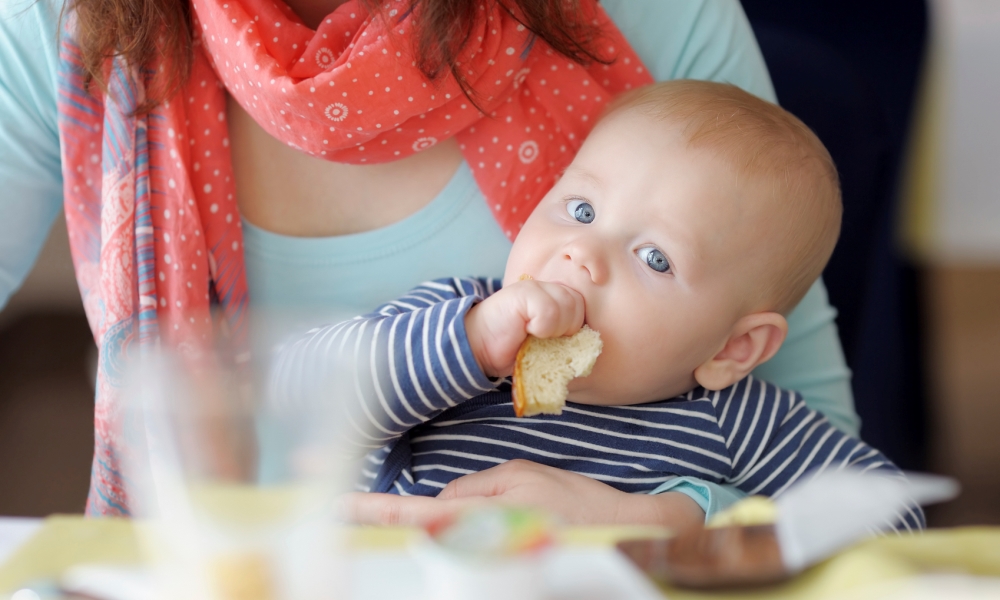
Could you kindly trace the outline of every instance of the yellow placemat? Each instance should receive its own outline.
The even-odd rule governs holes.
[[[140,550],[134,534],[133,524],[130,520],[112,518],[96,519],[85,519],[79,516],[57,516],[48,517],[39,531],[22,545],[0,568],[0,593],[9,592],[28,582],[55,578],[72,565],[97,562],[119,564],[135,564],[141,560]]]
[[[671,598],[681,599],[766,598],[773,599],[796,598],[822,599],[847,596],[878,583],[929,572],[957,572],[986,576],[1000,577],[1000,527],[974,527],[968,528],[935,530],[919,535],[875,539],[860,545],[806,572],[787,584],[737,593],[695,593],[666,589]],[[89,563],[136,564],[142,560],[135,534],[136,523],[120,519],[86,519],[76,516],[54,516],[0,568],[0,593],[9,592],[27,582],[56,577],[71,565]],[[403,548],[418,535],[418,530],[410,528],[357,527],[350,530],[348,540],[352,547],[368,551]],[[649,535],[649,528],[592,527],[567,529],[561,536],[562,542],[569,545],[609,545],[618,540]]]

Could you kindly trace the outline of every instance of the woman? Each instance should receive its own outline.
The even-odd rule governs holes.
[[[19,13],[7,3],[0,27],[0,298],[3,303],[26,274],[64,197],[78,279],[101,356],[95,417],[96,447],[88,514],[128,513],[118,465],[124,445],[118,423],[118,360],[133,347],[157,341],[191,350],[214,333],[205,312],[211,302],[221,304],[227,317],[222,329],[245,347],[247,298],[274,315],[292,315],[278,329],[331,318],[334,306],[342,313],[360,313],[426,279],[446,274],[499,275],[521,215],[539,199],[587,131],[586,119],[616,92],[654,79],[703,78],[727,81],[773,101],[774,95],[752,33],[736,0],[605,0],[600,7],[581,1],[582,14],[547,0],[480,4],[462,0],[378,3],[340,0],[196,0],[77,0],[68,8],[70,39],[56,47],[60,0],[40,0]],[[615,494],[592,479],[517,462],[470,477],[449,500],[364,498],[354,507],[359,520],[418,520],[484,495],[546,506],[574,521],[656,520],[659,516],[614,515]],[[790,339],[760,374],[782,386],[800,390],[809,403],[847,431],[858,433],[846,370],[823,285],[819,281],[790,319]],[[715,511],[737,497],[731,489],[680,478],[661,486],[664,511]],[[123,47],[129,60],[104,60]]]

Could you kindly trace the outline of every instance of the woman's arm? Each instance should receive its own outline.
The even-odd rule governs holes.
[[[18,0],[0,3],[0,309],[20,285],[30,270],[62,205],[62,176],[56,112],[56,72],[57,66],[56,31],[60,7],[49,0],[38,1]]]
[[[777,100],[763,59],[749,23],[737,0],[602,0],[602,5],[658,81],[677,79],[701,79],[731,83],[769,101]],[[823,413],[837,426],[856,436],[859,427],[850,386],[850,372],[846,366],[834,322],[835,312],[828,302],[822,282],[817,281],[800,305],[789,316],[789,336],[783,347],[773,359],[755,371],[755,375],[788,389],[800,391],[808,406]],[[706,511],[706,517],[729,506],[745,495],[734,487],[717,485],[688,477],[669,481],[654,492],[675,491],[687,494]]]

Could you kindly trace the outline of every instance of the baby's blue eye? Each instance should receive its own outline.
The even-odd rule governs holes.
[[[566,204],[567,211],[573,218],[582,223],[589,224],[595,219],[596,214],[594,209],[591,204],[580,200],[571,200]]]
[[[664,273],[670,271],[670,266],[664,254],[659,250],[654,247],[643,247],[636,251],[639,258],[645,262],[649,267],[658,272]]]

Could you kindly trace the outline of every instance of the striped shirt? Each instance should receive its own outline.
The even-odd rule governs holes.
[[[455,279],[428,282],[374,312],[342,323],[312,330],[280,351],[272,380],[272,392],[278,407],[328,396],[336,388],[349,430],[346,438],[367,450],[359,490],[435,497],[450,480],[515,459],[525,459],[587,476],[625,492],[647,493],[674,477],[687,476],[736,487],[749,494],[777,496],[811,471],[851,467],[901,477],[901,473],[883,454],[832,426],[821,414],[808,408],[800,396],[750,376],[724,390],[710,391],[700,387],[675,398],[633,406],[595,406],[568,402],[559,416],[514,417],[509,381],[486,378],[473,356],[463,324],[468,309],[501,288],[499,280]],[[925,526],[922,511],[915,507],[900,514],[899,525],[911,530]]]

